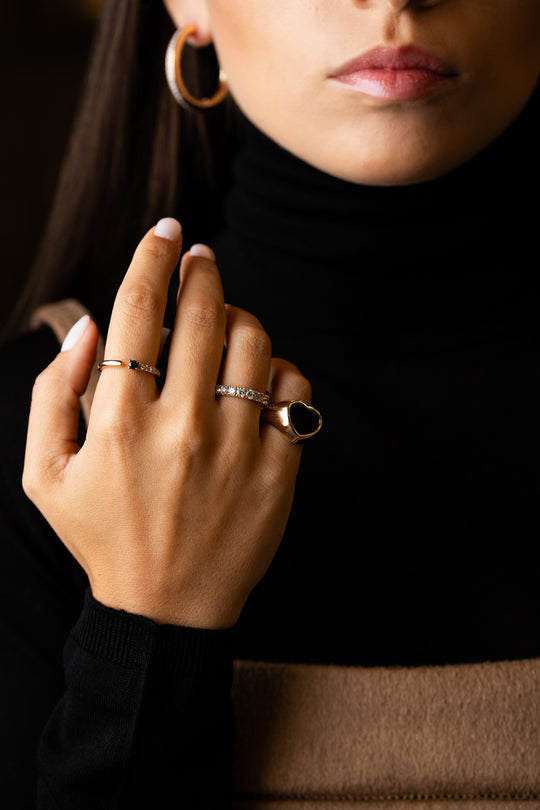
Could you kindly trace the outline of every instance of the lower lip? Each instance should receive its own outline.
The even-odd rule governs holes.
[[[346,85],[359,92],[372,97],[389,101],[415,101],[429,96],[452,81],[455,77],[434,72],[427,69],[365,69],[350,74],[334,77],[338,82]]]

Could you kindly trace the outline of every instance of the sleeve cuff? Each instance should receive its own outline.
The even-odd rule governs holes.
[[[171,625],[159,625],[146,617],[107,607],[95,599],[87,588],[81,615],[70,635],[88,653],[122,667],[133,669],[146,669],[152,660],[152,666],[163,672],[190,679],[221,679],[229,675],[232,665],[232,655],[234,628],[222,630],[201,629]]]

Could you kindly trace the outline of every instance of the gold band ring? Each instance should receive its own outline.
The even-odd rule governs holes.
[[[270,392],[262,393],[249,388],[229,385],[218,385],[215,389],[215,397],[222,396],[235,397],[255,402],[261,405],[263,420],[277,428],[286,437],[289,442],[294,444],[311,437],[318,433],[322,426],[322,415],[317,409],[300,400],[283,401],[276,403],[270,403]]]
[[[101,372],[104,368],[111,367],[126,367],[132,370],[136,370],[145,372],[157,377],[161,377],[161,372],[156,368],[150,365],[134,360],[130,360],[128,363],[120,360],[104,360],[98,364],[98,370]]]
[[[268,404],[265,409],[263,415],[264,420],[278,429],[287,439],[292,444],[310,438],[318,433],[322,426],[323,421],[321,413],[315,408],[300,400],[278,402],[274,404]]]

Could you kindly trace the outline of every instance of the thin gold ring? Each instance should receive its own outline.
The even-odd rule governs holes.
[[[103,360],[98,365],[98,370],[101,372],[104,368],[111,367],[115,368],[122,367],[126,367],[132,370],[136,370],[148,373],[156,377],[161,377],[161,372],[156,367],[134,360],[129,360],[129,362],[125,362],[121,360]]]

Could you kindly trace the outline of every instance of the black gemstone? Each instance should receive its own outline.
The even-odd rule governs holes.
[[[300,402],[295,402],[290,407],[289,413],[292,424],[297,433],[303,436],[310,434],[316,431],[319,426],[319,415]]]
[[[138,369],[139,365],[139,362],[134,360],[130,360],[128,365],[129,369],[134,369],[134,370]]]

